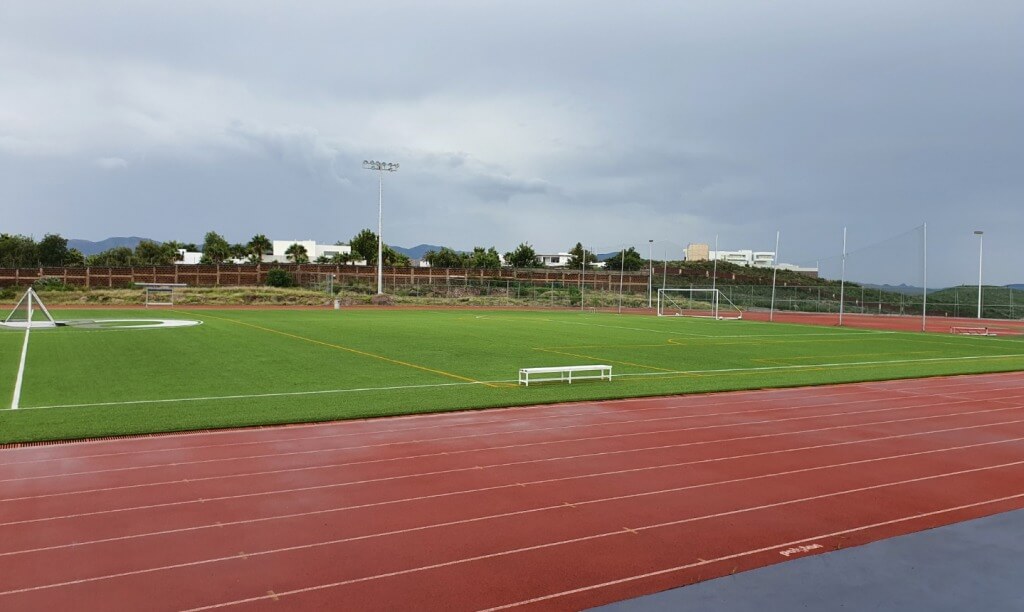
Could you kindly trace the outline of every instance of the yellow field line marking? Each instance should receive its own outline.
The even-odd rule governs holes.
[[[482,384],[495,388],[511,386],[506,384],[489,383],[460,375],[399,360],[345,346],[322,341],[238,320],[203,313],[203,316],[230,322],[237,324],[299,340],[387,362],[463,381]]]

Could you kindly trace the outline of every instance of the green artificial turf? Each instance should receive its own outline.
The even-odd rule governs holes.
[[[7,330],[0,334],[0,443],[247,425],[312,421],[565,401],[805,385],[952,374],[1018,370],[1024,368],[1024,343],[1012,338],[968,337],[752,322],[568,312],[442,310],[221,310],[61,311],[60,318],[190,318],[204,321],[196,327],[164,329],[93,329],[76,327],[32,331],[19,410],[8,410],[24,334]],[[614,382],[549,383],[520,387],[515,382],[520,367],[599,363],[613,365]]]

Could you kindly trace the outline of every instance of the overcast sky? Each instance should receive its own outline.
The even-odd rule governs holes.
[[[632,2],[550,0],[395,2],[142,2],[5,0],[0,3],[0,231],[41,236],[48,232],[93,240],[122,235],[197,241],[211,228],[238,243],[262,232],[274,239],[347,240],[363,227],[377,228],[377,175],[360,168],[363,158],[400,162],[401,171],[384,177],[384,237],[393,245],[495,246],[503,252],[526,240],[545,253],[567,249],[578,241],[604,252],[630,245],[678,258],[687,243],[720,241],[721,249],[773,249],[776,229],[782,231],[782,261],[822,266],[824,274],[838,276],[843,226],[849,227],[849,276],[862,281],[921,284],[921,223],[928,223],[929,284],[977,283],[979,244],[971,230],[985,229],[985,283],[1024,282],[1024,3],[1019,0],[696,1]]]

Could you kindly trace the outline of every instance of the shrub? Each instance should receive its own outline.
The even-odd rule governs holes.
[[[71,291],[76,289],[72,286],[65,284],[61,278],[55,277],[41,277],[33,282],[33,288],[39,291]]]
[[[274,287],[294,287],[295,283],[294,276],[286,270],[278,268],[275,268],[268,271],[267,276],[266,285]]]

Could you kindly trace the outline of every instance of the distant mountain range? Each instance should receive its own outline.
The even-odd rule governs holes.
[[[68,248],[73,248],[77,249],[86,256],[102,252],[117,247],[124,246],[133,249],[142,241],[151,239],[132,236],[130,237],[112,237],[96,242],[79,239],[68,239]]]
[[[425,244],[421,244],[410,248],[406,248],[397,246],[391,246],[397,252],[405,255],[413,259],[422,259],[423,255],[429,251],[439,252],[442,248],[441,246]]]

